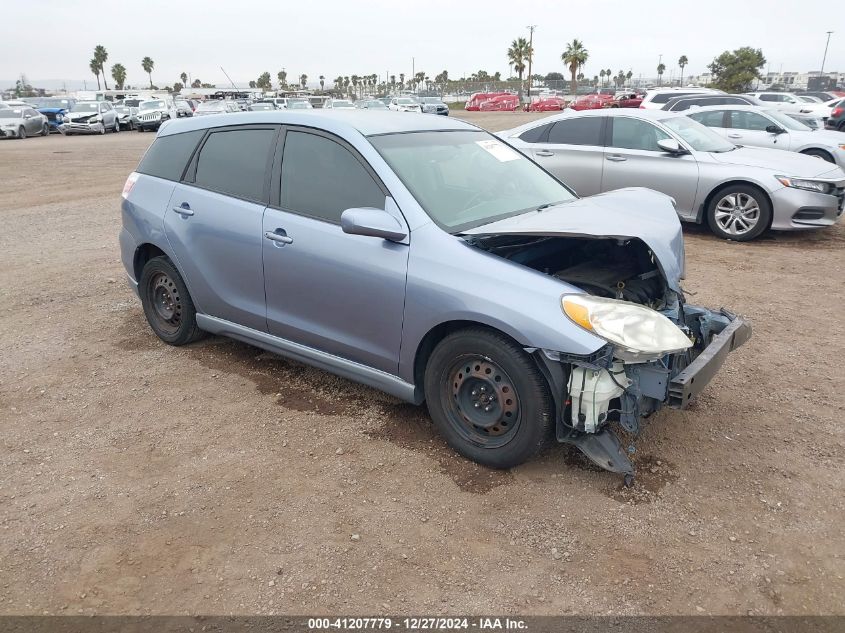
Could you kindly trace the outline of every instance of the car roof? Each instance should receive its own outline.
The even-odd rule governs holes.
[[[189,118],[178,121],[170,121],[161,128],[159,135],[167,135],[201,129],[234,125],[265,124],[295,125],[320,128],[342,135],[357,132],[365,136],[424,131],[447,131],[460,130],[475,131],[481,128],[457,119],[419,114],[390,112],[369,112],[358,108],[340,111],[319,109],[298,112],[280,111],[247,112],[204,117]]]
[[[684,116],[684,112],[675,112],[651,109],[615,108],[610,109],[605,108],[601,109],[579,111],[567,109],[557,114],[539,119],[511,129],[495,133],[499,136],[516,136],[530,129],[551,123],[572,118],[599,117],[603,116],[614,117],[624,117],[653,120],[657,121]]]
[[[775,108],[767,106],[730,104],[725,104],[723,105],[697,106],[688,110],[682,111],[686,113],[692,113],[701,111],[724,110],[753,111],[756,112],[762,111],[777,111]]]

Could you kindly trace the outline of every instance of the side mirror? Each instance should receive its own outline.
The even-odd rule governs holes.
[[[686,154],[687,152],[679,143],[676,139],[662,139],[657,141],[657,145],[664,151],[675,155]]]
[[[347,234],[377,237],[396,242],[404,240],[408,235],[407,230],[395,217],[386,211],[372,208],[351,208],[344,211],[341,216],[341,229]]]
[[[777,135],[785,133],[785,130],[779,126],[774,124],[766,127],[766,132],[768,133]]]

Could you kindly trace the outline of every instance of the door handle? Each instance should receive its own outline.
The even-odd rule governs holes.
[[[535,156],[549,157],[554,155],[554,152],[547,150],[540,150],[535,152]]]
[[[282,229],[277,229],[277,232],[272,232],[268,231],[263,234],[265,238],[274,242],[280,245],[284,245],[293,243],[293,239],[285,234]]]
[[[741,134],[731,133],[733,134],[728,134],[728,138],[733,138],[737,139],[742,138],[742,136]]]
[[[617,154],[613,154],[615,155],[609,155],[605,158],[610,161],[617,162],[623,162],[627,160],[627,158]]]
[[[183,203],[177,207],[176,206],[172,208],[172,211],[181,215],[184,217],[194,216],[194,211],[190,207],[188,203]]]

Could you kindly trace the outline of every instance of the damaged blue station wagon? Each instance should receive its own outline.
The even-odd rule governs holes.
[[[530,159],[479,128],[457,120],[386,112],[254,112],[167,122],[124,187],[120,240],[123,263],[153,331],[166,343],[183,346],[208,333],[231,337],[359,381],[417,405],[425,402],[436,427],[454,449],[481,464],[503,469],[526,461],[552,439],[573,444],[603,468],[632,477],[633,467],[613,430],[616,425],[635,435],[643,419],[664,406],[684,408],[707,384],[731,352],[750,337],[750,327],[734,314],[687,305],[680,283],[684,270],[683,235],[671,198],[647,189],[626,189],[582,199]]]

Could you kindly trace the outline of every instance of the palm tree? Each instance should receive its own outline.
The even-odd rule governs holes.
[[[104,89],[109,90],[106,79],[106,74],[104,69],[104,65],[108,58],[108,54],[105,48],[101,45],[97,45],[94,50],[94,58],[96,61],[100,71],[103,75],[103,79]]]
[[[124,84],[126,79],[126,69],[122,64],[118,63],[113,65],[111,69],[111,74],[114,80],[117,89],[123,89]]]
[[[681,70],[680,83],[679,85],[683,86],[683,75],[685,66],[688,64],[688,59],[686,55],[681,55],[678,61],[678,65]]]
[[[578,70],[584,66],[589,56],[588,50],[584,46],[582,42],[574,38],[573,41],[567,44],[567,49],[561,54],[561,59],[565,65],[569,68],[571,75],[571,89],[572,93],[577,95],[577,82],[576,75]],[[610,75],[610,71],[605,74]]]
[[[277,76],[279,83],[280,90],[284,88],[286,84],[286,78],[287,74],[285,70],[284,70],[277,72]]]
[[[142,60],[141,63],[143,70],[148,74],[150,81],[150,88],[153,89],[153,85],[151,75],[151,73],[154,67],[154,62],[149,56],[145,56]]]
[[[321,75],[319,77],[320,88],[322,92],[324,90],[325,76]]]
[[[302,89],[305,89],[307,84],[307,79],[308,79],[307,75],[303,73],[300,77],[299,79]]]
[[[100,68],[98,63],[96,59],[91,59],[89,63],[89,68],[93,74],[97,77],[98,87],[98,91],[100,88]]]
[[[662,85],[662,76],[664,72],[666,67],[665,64],[661,63],[657,66],[658,84],[658,85]]]
[[[612,71],[609,67],[605,72],[607,79],[608,84],[610,83],[612,74]]]
[[[405,79],[405,75],[404,73],[400,73],[399,78],[400,76],[399,86],[400,84],[400,91],[404,86]]]
[[[631,70],[629,70],[626,74],[626,79],[629,83],[630,85],[630,81],[633,75],[633,74]]]
[[[601,80],[602,86],[604,83],[604,78],[606,74],[604,69],[601,69],[599,75]]]
[[[187,86],[188,75],[184,72],[183,71],[180,75],[181,82],[183,86]]]
[[[509,63],[514,69],[518,76],[519,82],[519,90],[520,96],[522,91],[522,77],[528,63],[533,54],[533,51],[529,43],[523,36],[512,41],[511,47],[507,50],[507,56]]]

